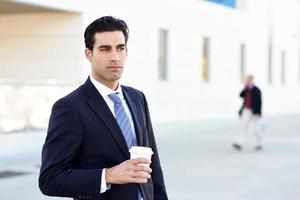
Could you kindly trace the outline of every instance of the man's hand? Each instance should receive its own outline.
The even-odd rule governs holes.
[[[151,178],[150,173],[152,172],[151,168],[144,165],[142,164],[150,164],[150,161],[146,159],[142,158],[137,158],[135,159],[127,160],[111,168],[107,168],[105,173],[106,177],[106,183],[109,184],[116,184],[137,183],[147,183],[147,179]]]

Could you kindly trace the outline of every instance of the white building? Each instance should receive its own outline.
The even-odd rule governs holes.
[[[243,86],[241,79],[248,73],[255,75],[255,81],[263,92],[263,114],[274,115],[283,113],[300,112],[300,40],[300,0],[238,0],[235,8],[207,1],[195,0],[87,0],[83,1],[77,0],[1,0],[0,6],[0,132],[29,127],[46,127],[53,102],[84,82],[90,72],[89,64],[84,57],[84,43],[83,34],[85,27],[95,19],[104,15],[112,15],[125,20],[129,26],[130,31],[128,47],[129,54],[122,82],[144,91],[148,99],[153,122],[162,122],[236,117],[241,101],[238,95]]]

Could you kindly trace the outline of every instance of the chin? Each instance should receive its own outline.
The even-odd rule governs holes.
[[[116,81],[120,80],[121,76],[115,76],[111,78],[111,81]]]

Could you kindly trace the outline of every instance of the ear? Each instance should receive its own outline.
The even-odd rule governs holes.
[[[91,62],[92,60],[93,55],[92,50],[91,50],[87,48],[85,50],[85,55],[87,59]]]

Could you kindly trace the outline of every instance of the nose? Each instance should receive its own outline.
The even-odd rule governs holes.
[[[110,59],[112,62],[119,61],[120,57],[117,51],[112,51],[110,57]]]

